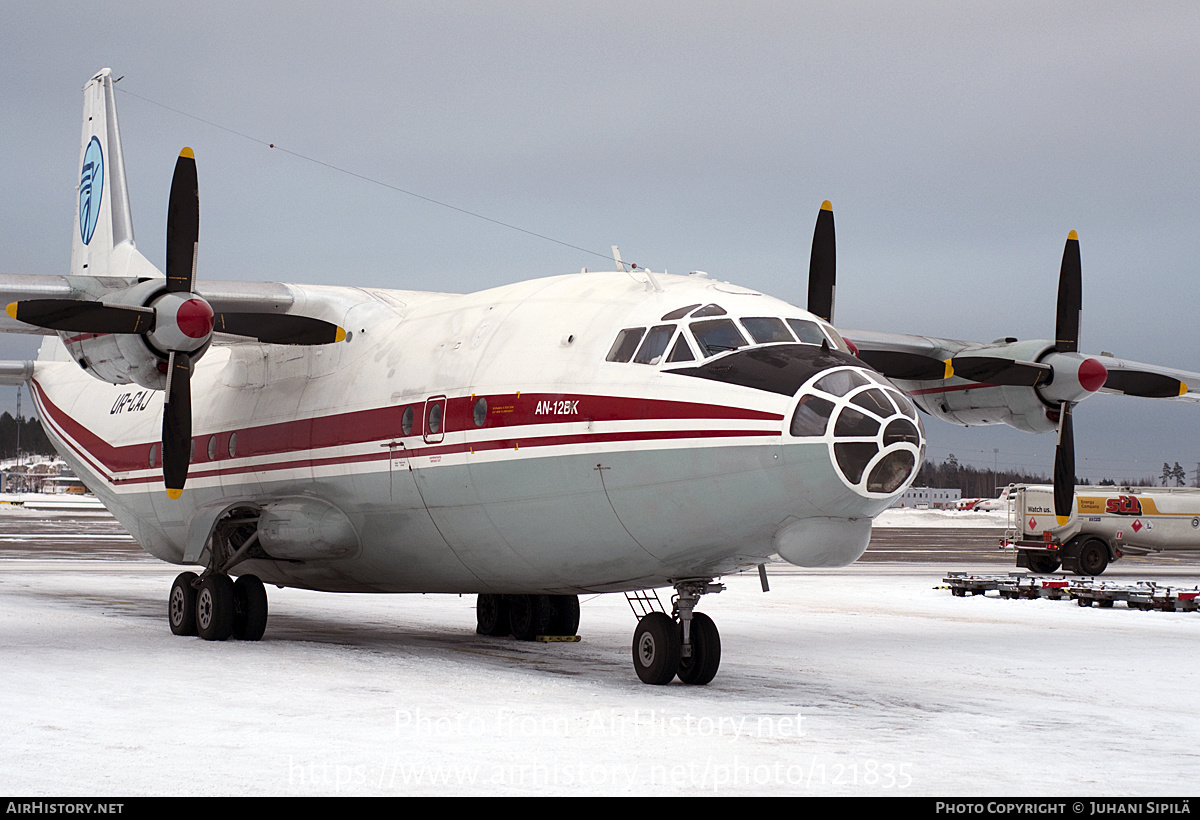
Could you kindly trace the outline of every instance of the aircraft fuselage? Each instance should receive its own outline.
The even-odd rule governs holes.
[[[659,293],[634,276],[618,272],[554,277],[463,295],[308,287],[308,301],[325,303],[349,333],[345,343],[308,347],[216,342],[197,363],[192,382],[194,452],[183,497],[171,501],[162,490],[160,443],[163,392],[101,382],[80,369],[56,338],[46,340],[33,387],[45,425],[63,455],[148,551],[165,562],[202,564],[213,523],[235,510],[263,513],[260,554],[237,567],[274,584],[336,591],[546,593],[629,590],[666,585],[674,579],[721,575],[780,553],[809,565],[847,564],[861,554],[871,518],[887,507],[915,473],[921,441],[888,439],[889,418],[903,419],[900,394],[848,355],[809,343],[755,344],[744,320],[753,316],[814,322],[808,313],[778,300],[704,278],[658,275],[665,286]],[[863,430],[828,430],[792,432],[798,401],[828,371],[860,373],[842,400],[824,393],[830,405],[872,391],[892,397]],[[727,352],[701,349],[697,317],[660,318],[690,306],[689,314],[711,303],[737,322],[750,344]],[[623,328],[654,328],[693,360],[613,361],[614,340]],[[905,451],[902,475],[881,487],[873,472],[898,446]],[[869,453],[849,468],[833,450],[848,435]],[[849,535],[826,536],[832,522]]]

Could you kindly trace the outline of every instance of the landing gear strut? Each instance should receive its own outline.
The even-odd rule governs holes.
[[[665,685],[678,676],[681,682],[694,685],[706,685],[714,679],[720,665],[721,645],[719,633],[714,622],[706,615],[693,610],[701,595],[723,591],[724,586],[711,581],[693,579],[675,583],[676,593],[673,600],[673,616],[662,612],[650,612],[640,619],[634,635],[632,650],[635,671],[643,682],[654,685]]]

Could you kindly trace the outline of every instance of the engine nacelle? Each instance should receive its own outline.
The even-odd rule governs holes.
[[[60,331],[59,335],[74,360],[90,374],[99,379],[114,384],[135,383],[145,388],[161,390],[166,388],[166,375],[169,351],[157,348],[145,335],[128,333],[83,333]],[[106,294],[103,301],[108,304],[140,307],[149,306],[172,295],[166,293],[166,282],[162,279],[146,280],[123,291]],[[210,335],[201,347],[190,355],[193,362],[205,352],[211,339]]]
[[[971,351],[970,355],[1024,362],[1036,362],[1048,365],[1053,369],[1047,380],[1035,387],[1003,385],[955,380],[939,387],[916,390],[909,394],[923,409],[944,420],[966,426],[972,426],[1002,423],[1023,431],[1037,433],[1057,430],[1061,402],[1078,402],[1101,388],[1107,378],[1107,372],[1100,362],[1083,354],[1058,352],[1051,343],[1040,339],[1023,342],[1013,342]]]

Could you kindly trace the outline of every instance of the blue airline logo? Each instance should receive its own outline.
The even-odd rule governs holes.
[[[104,179],[103,168],[104,163],[102,150],[98,137],[93,136],[84,154],[80,183],[79,220],[82,241],[85,245],[89,244],[94,232],[99,215],[103,192]]]

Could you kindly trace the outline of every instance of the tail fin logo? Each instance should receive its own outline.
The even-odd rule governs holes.
[[[98,137],[92,136],[84,155],[80,184],[79,221],[82,241],[85,245],[89,244],[94,232],[100,212],[104,182],[104,165],[103,152]]]

